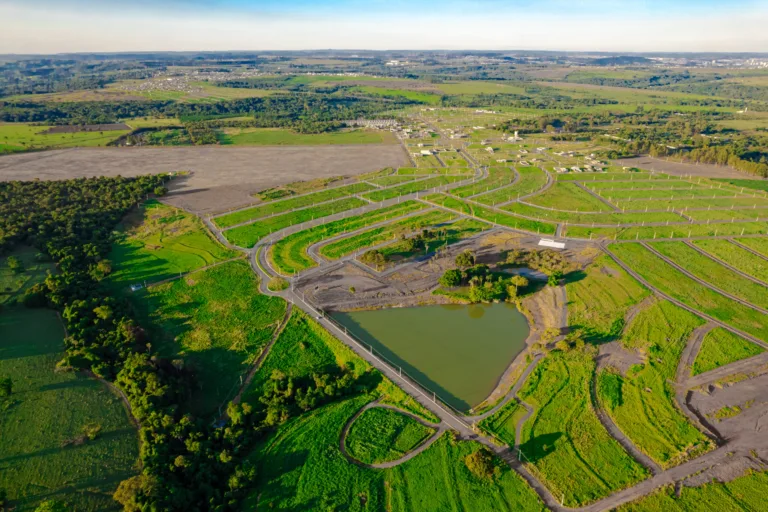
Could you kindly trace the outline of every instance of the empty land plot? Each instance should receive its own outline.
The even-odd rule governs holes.
[[[756,306],[764,308],[768,307],[768,288],[747,279],[710,258],[704,255],[682,242],[664,242],[660,243],[652,243],[651,247],[688,272],[711,285],[721,290]]]
[[[563,183],[555,182],[554,185],[542,193],[529,199],[528,202],[546,208],[550,208],[559,210],[578,211],[599,212],[612,211],[612,208],[602,201],[572,183]]]
[[[365,183],[355,183],[350,185],[327,189],[322,191],[293,198],[268,203],[214,218],[214,223],[221,228],[226,228],[252,220],[256,220],[265,217],[290,211],[295,209],[302,208],[346,197],[375,189],[372,185]]]
[[[768,233],[768,223],[762,222],[743,222],[739,223],[722,223],[650,226],[643,227],[639,226],[622,228],[567,226],[564,233],[565,236],[576,238],[628,240],[650,240],[674,238],[723,236],[756,235]]]
[[[565,282],[568,299],[568,325],[574,329],[583,329],[589,341],[605,341],[613,339],[620,335],[624,326],[625,315],[629,308],[640,302],[651,293],[628,274],[608,256],[603,254],[598,257],[586,268],[582,279]]]
[[[288,227],[364,206],[370,203],[354,197],[343,199],[268,218],[263,219],[253,223],[237,227],[224,231],[223,235],[233,244],[243,247],[252,247],[262,238],[274,232]]]
[[[51,132],[49,127],[32,125],[24,123],[0,123],[0,154],[26,151],[31,149],[84,147],[93,146],[103,146],[130,131],[127,127],[123,130],[93,131]]]
[[[314,244],[337,235],[363,228],[376,223],[382,222],[426,208],[427,206],[414,200],[401,203],[355,216],[334,221],[292,234],[280,240],[270,247],[268,257],[277,270],[285,276],[318,265],[307,253],[309,247]]]
[[[611,251],[651,285],[669,296],[694,309],[707,314],[725,323],[768,342],[768,326],[762,313],[738,303],[708,288],[683,274],[641,245],[632,243],[624,243],[610,245]]]
[[[697,210],[689,210],[685,211],[685,215],[695,220],[708,221],[723,221],[735,219],[738,220],[753,220],[757,221],[768,218],[768,207],[764,206],[759,208],[733,209]]]
[[[671,200],[667,197],[666,199],[638,199],[618,201],[613,201],[617,206],[628,210],[684,210],[688,208],[735,208],[739,207],[746,208],[750,207],[757,208],[763,208],[768,207],[768,199],[760,197],[742,197],[710,198],[695,198],[693,199],[681,197]]]
[[[606,198],[614,202],[621,202],[628,203],[632,202],[636,199],[644,200],[655,199],[678,201],[700,199],[714,199],[723,198],[734,199],[750,197],[733,192],[729,190],[715,189],[669,189],[663,190],[653,189],[642,189],[604,190],[600,191],[600,196]]]
[[[435,194],[422,198],[427,201],[461,213],[467,214],[484,221],[511,228],[543,234],[555,234],[557,226],[550,223],[528,219],[510,214],[508,214],[443,194]]]
[[[195,374],[199,385],[187,406],[194,413],[204,415],[212,414],[233,397],[242,376],[270,339],[285,311],[286,303],[281,299],[259,294],[257,279],[245,261],[234,261],[203,271],[191,274],[182,279],[147,289],[132,296],[132,300],[142,322],[152,333],[153,349],[170,358],[182,358]]]
[[[768,238],[735,238],[734,240],[739,243],[761,254],[768,259]]]
[[[763,510],[767,499],[768,473],[759,471],[749,471],[742,476],[726,483],[716,480],[697,487],[689,487],[684,484],[678,490],[672,485],[666,486],[659,490],[636,501],[620,506],[617,510],[621,512],[660,512],[723,511],[746,511],[755,512]]]
[[[647,471],[625,451],[617,441],[610,436],[598,419],[590,403],[590,380],[595,369],[594,348],[588,345],[584,350],[556,351],[547,355],[533,371],[520,392],[520,397],[534,407],[534,413],[523,425],[519,442],[523,460],[534,475],[544,483],[555,496],[561,497],[565,506],[571,507],[584,505],[638,482],[647,476]]]
[[[5,506],[18,511],[33,511],[44,499],[64,502],[64,509],[91,512],[119,509],[112,496],[121,481],[135,475],[139,453],[138,436],[120,399],[100,383],[77,372],[57,371],[57,364],[64,356],[64,330],[54,310],[4,307],[0,317],[0,376],[12,379],[13,391],[9,397],[0,399],[0,487],[8,493]],[[94,439],[88,439],[85,432],[99,430]]]
[[[518,167],[517,171],[519,175],[518,181],[512,185],[498,189],[489,193],[477,196],[472,200],[488,205],[510,201],[521,196],[527,195],[539,190],[545,186],[547,182],[547,174],[539,167]]]
[[[438,176],[430,178],[424,179],[385,189],[381,189],[370,192],[362,196],[374,202],[378,202],[404,195],[427,190],[437,187],[449,184],[466,179],[464,176]]]
[[[577,213],[546,209],[521,202],[513,202],[500,208],[518,215],[557,222],[566,222],[576,224],[634,224],[664,222],[684,222],[688,220],[676,213],[670,212],[626,213],[616,212],[594,213]]]
[[[488,229],[489,224],[472,219],[465,218],[441,227],[433,238],[425,240],[423,244],[413,245],[407,241],[398,241],[378,249],[388,264],[396,264],[412,258],[428,255],[438,250],[472,237]],[[377,269],[382,271],[382,266]]]
[[[110,148],[82,148],[10,155],[0,158],[0,180],[55,180],[96,176],[133,176],[168,172],[191,171],[189,175],[182,176],[170,182],[170,193],[163,201],[198,212],[219,211],[253,203],[252,194],[291,182],[338,176],[342,169],[357,174],[406,164],[407,160],[400,145],[379,145],[367,144],[351,146],[293,146],[231,147],[217,146]]]
[[[597,375],[597,386],[600,402],[622,431],[637,447],[664,468],[672,466],[699,455],[713,447],[710,441],[688,421],[675,402],[675,390],[673,384],[680,357],[693,330],[705,322],[689,312],[667,301],[658,301],[637,314],[620,339],[620,343],[625,349],[647,355],[646,364],[634,366],[623,376],[618,369],[607,367]]]
[[[0,259],[0,305],[20,301],[25,291],[36,284],[44,281],[48,273],[56,273],[56,265],[48,260],[43,254],[30,247],[18,247]],[[11,268],[8,263],[9,256],[15,258],[21,263],[21,267]]]
[[[433,155],[424,155],[418,154],[413,157],[413,160],[418,168],[437,168],[442,167],[438,159]]]
[[[446,151],[448,152],[441,152],[437,155],[447,168],[465,168],[469,165],[467,161],[457,152]]]
[[[558,174],[556,178],[559,181],[572,181],[595,182],[612,182],[654,180],[664,180],[677,181],[684,178],[658,173],[632,172],[621,172],[611,173],[576,173]]]
[[[381,187],[387,187],[404,183],[417,179],[417,176],[413,175],[394,175],[392,176],[386,176],[374,179],[366,180],[372,183]]]
[[[717,327],[706,334],[703,340],[692,369],[692,375],[697,375],[737,361],[757,355],[763,352],[763,348],[721,327]]]
[[[440,210],[424,213],[393,222],[331,243],[320,248],[319,253],[329,259],[337,259],[363,249],[395,239],[399,236],[418,231],[425,227],[450,221],[455,218],[455,214]]]
[[[139,207],[132,210],[123,220],[116,233],[116,238],[109,257],[115,269],[108,277],[108,282],[118,288],[146,282],[152,283],[220,261],[236,257],[240,254],[226,248],[210,235],[197,217],[154,200],[150,200]]]
[[[712,181],[727,183],[733,186],[748,189],[758,190],[761,191],[768,192],[768,180],[763,179],[763,180],[735,179],[715,179]]]
[[[218,140],[223,145],[336,145],[359,144],[378,144],[387,142],[391,134],[383,132],[358,130],[332,132],[316,134],[303,134],[284,129],[262,128],[235,128],[233,129],[225,129],[218,134]]]
[[[367,464],[375,464],[397,460],[420,445],[437,431],[433,428],[427,427],[410,417],[388,408],[375,407],[366,410],[356,419],[350,428],[345,440],[346,449],[351,456],[360,461]]]
[[[512,184],[515,178],[515,175],[511,168],[497,167],[490,167],[489,174],[486,178],[479,180],[474,183],[452,189],[451,192],[452,194],[463,198],[490,191],[499,187]]]
[[[275,187],[264,189],[252,195],[264,202],[274,201],[287,198],[296,195],[306,194],[324,189],[337,182],[343,181],[346,177],[339,175],[317,178],[309,180],[291,182]],[[375,175],[381,171],[368,174]]]
[[[479,423],[480,427],[508,445],[511,448],[515,446],[516,427],[520,420],[526,415],[527,411],[524,407],[517,402],[512,400],[494,414],[483,420]]]
[[[471,168],[444,168],[440,167],[432,168],[424,168],[402,167],[397,170],[397,175],[406,175],[410,176],[415,175],[429,175],[433,174],[438,175],[470,175],[474,174],[474,170]]]
[[[633,190],[637,189],[642,190],[689,190],[691,186],[702,188],[686,180],[669,180],[647,179],[639,180],[618,181],[597,181],[584,183],[584,186],[597,193],[604,194],[612,191],[629,190]]]
[[[743,174],[729,167],[710,164],[676,162],[652,157],[636,157],[617,160],[614,162],[619,165],[634,167],[645,169],[659,170],[672,175],[683,176],[698,176],[710,178],[738,178],[743,177]]]
[[[727,240],[717,239],[711,240],[698,240],[693,242],[695,246],[704,251],[723,261],[746,274],[768,283],[768,259],[763,258]]]

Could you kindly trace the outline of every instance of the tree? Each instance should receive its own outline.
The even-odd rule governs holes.
[[[24,267],[23,263],[20,259],[15,256],[9,256],[6,261],[9,268],[11,270],[15,273],[21,273],[24,271]]]
[[[460,270],[454,269],[449,269],[443,274],[439,280],[440,284],[445,287],[454,287],[460,285],[462,281],[462,274]]]
[[[468,469],[479,478],[488,479],[492,478],[496,470],[492,453],[486,448],[481,446],[481,448],[465,457],[465,464]]]
[[[35,510],[35,512],[67,512],[67,507],[63,503],[53,500],[46,500],[39,505]]]
[[[11,377],[7,377],[0,380],[0,397],[9,397],[12,393],[13,387],[13,383]]]
[[[153,192],[155,196],[161,197],[166,195],[168,191],[166,187],[162,186],[159,186],[154,188]]]
[[[510,279],[510,283],[515,287],[516,293],[519,288],[523,288],[529,285],[529,280],[523,276],[519,275],[515,275]]]
[[[473,252],[469,250],[466,250],[456,256],[455,260],[455,264],[460,268],[464,269],[469,268],[475,265],[476,258]]]

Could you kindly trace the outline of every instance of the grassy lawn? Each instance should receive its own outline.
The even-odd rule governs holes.
[[[572,211],[602,212],[613,211],[610,207],[602,201],[572,183],[559,182],[555,182],[554,185],[541,194],[532,197],[528,201],[533,204],[547,208]]]
[[[665,198],[649,199],[636,199],[620,201],[612,197],[612,202],[622,209],[631,210],[642,211],[646,209],[651,210],[666,210],[670,209],[679,210],[687,208],[729,208],[733,207],[762,208],[768,207],[768,199],[761,197],[747,197],[743,196],[735,197],[717,197],[713,198],[711,194],[707,197],[695,198],[691,199],[690,195],[686,196],[678,195],[675,199],[671,200],[669,194]]]
[[[135,475],[138,456],[138,436],[120,399],[98,382],[75,373],[55,371],[56,364],[64,355],[63,328],[56,314],[50,309],[6,308],[0,316],[0,377],[11,377],[14,391],[9,398],[0,398],[0,487],[8,492],[9,506],[20,512],[34,510],[40,501],[53,499],[65,502],[68,510],[91,512],[120,509],[111,497],[120,481]],[[95,440],[81,439],[87,425],[98,425],[101,429]]]
[[[438,175],[468,175],[470,176],[474,174],[474,170],[471,168],[453,168],[431,167],[402,167],[397,170],[397,175],[412,176],[429,175],[433,174]]]
[[[319,250],[320,254],[329,259],[337,259],[352,253],[358,250],[363,249],[395,239],[399,236],[419,231],[423,228],[450,221],[455,218],[454,214],[440,210],[436,210],[417,215],[376,228],[345,238],[324,246]]]
[[[350,197],[288,213],[271,217],[249,224],[222,232],[228,241],[240,247],[252,247],[262,238],[276,231],[298,224],[364,206],[370,203],[354,197]]]
[[[714,481],[698,487],[690,487],[682,486],[681,495],[677,497],[673,486],[669,485],[654,493],[633,502],[621,506],[617,510],[621,512],[681,512],[704,511],[734,511],[738,510],[753,511],[763,510],[768,499],[768,473],[750,471],[745,474],[727,483]]]
[[[693,242],[695,246],[720,259],[726,262],[731,266],[751,276],[764,281],[768,281],[768,260],[754,254],[726,240],[718,239],[700,240]]]
[[[500,167],[491,167],[489,170],[489,175],[485,178],[476,181],[475,183],[452,189],[451,193],[459,197],[463,198],[490,191],[497,188],[511,184],[514,180],[515,176],[513,172],[510,168]]]
[[[39,251],[30,247],[18,247],[0,259],[0,306],[21,300],[25,291],[32,286],[45,280],[48,272],[54,273],[56,269],[55,265],[47,260],[44,256],[37,257]],[[7,261],[10,256],[16,257],[23,264],[23,271],[16,272],[9,267]]]
[[[491,209],[464,201],[442,194],[435,194],[422,198],[425,200],[452,210],[470,215],[478,219],[504,226],[511,228],[543,234],[553,235],[556,231],[556,225],[550,223],[528,219],[509,214],[501,213]]]
[[[665,242],[650,244],[653,248],[693,275],[723,291],[757,306],[764,308],[768,307],[768,291],[765,287],[745,278],[695,250],[682,242]]]
[[[704,338],[699,352],[692,368],[692,375],[697,375],[737,361],[757,355],[763,352],[763,348],[744,339],[721,327],[717,327],[709,332]]]
[[[316,262],[310,257],[307,251],[310,246],[323,240],[346,232],[360,229],[373,224],[391,219],[426,208],[424,204],[414,201],[408,201],[355,216],[337,220],[292,234],[280,240],[270,247],[268,256],[276,269],[285,275],[300,271],[316,266]]]
[[[734,179],[713,179],[713,181],[727,183],[734,186],[747,188],[748,189],[759,190],[763,191],[768,192],[768,180]]]
[[[603,427],[592,409],[590,401],[590,380],[595,369],[594,349],[588,345],[583,350],[557,351],[551,353],[539,363],[522,388],[520,397],[535,408],[534,414],[524,423],[521,434],[520,447],[528,468],[568,507],[580,506],[599,499],[644,479],[648,472],[620,446]]]
[[[441,101],[441,96],[436,94],[414,90],[386,88],[375,86],[357,86],[351,90],[375,96],[381,96],[391,98],[404,98],[409,100],[432,105],[438,105]]]
[[[726,297],[709,289],[689,278],[659,258],[639,244],[625,243],[611,245],[609,249],[653,286],[672,297],[689,306],[764,340],[768,341],[768,327],[763,314],[733,301]]]
[[[376,188],[366,183],[356,183],[350,185],[328,189],[294,198],[276,201],[227,214],[213,219],[214,223],[221,228],[227,228],[244,222],[290,211],[294,209],[307,207],[371,190]]]
[[[534,192],[544,187],[547,182],[547,175],[543,170],[537,167],[529,166],[531,167],[516,167],[520,177],[517,182],[510,186],[498,189],[482,195],[472,198],[477,202],[488,205],[493,205],[511,200]]]
[[[589,341],[608,341],[620,335],[624,326],[624,318],[628,309],[649,296],[650,292],[627,273],[607,255],[600,255],[584,270],[583,274],[576,274],[576,278],[565,281],[568,300],[568,325],[572,328],[583,329]]]
[[[284,129],[262,128],[242,128],[240,129],[228,129],[219,133],[218,138],[221,144],[226,145],[327,145],[350,144],[379,144],[389,142],[390,138],[388,133],[383,132],[359,130],[330,132],[317,134],[303,134]]]
[[[768,208],[764,206],[760,208],[754,208],[734,210],[727,209],[705,210],[689,210],[685,214],[695,220],[724,221],[734,219],[755,220],[768,218]]]
[[[434,177],[412,182],[386,189],[376,190],[363,195],[371,201],[377,202],[416,192],[428,190],[440,186],[467,179],[463,176],[437,176]]]
[[[117,233],[117,238],[109,257],[113,264],[113,273],[109,275],[109,283],[116,288],[124,288],[130,285],[146,282],[151,283],[220,261],[236,257],[240,254],[225,248],[209,234],[199,219],[192,215],[155,201],[147,201],[143,207],[132,210],[124,219]]]
[[[484,430],[492,434],[510,447],[514,447],[516,434],[516,425],[526,414],[526,409],[515,401],[510,401],[496,413],[481,421],[478,425]]]
[[[345,440],[347,450],[352,457],[364,463],[373,464],[397,460],[416,448],[434,433],[436,429],[427,427],[415,420],[394,410],[378,407],[374,407],[363,412],[352,425]]]
[[[692,331],[704,323],[698,317],[666,301],[660,301],[640,312],[629,326],[620,343],[627,349],[638,351],[647,358],[646,364],[632,367],[625,377],[612,368],[604,369],[598,376],[598,393],[603,406],[619,427],[633,442],[638,448],[665,468],[695,457],[712,448],[711,442],[691,424],[678,408],[674,398],[675,391],[672,385],[681,354]]]
[[[369,180],[368,181],[382,187],[387,187],[395,185],[399,185],[408,182],[412,181],[417,178],[416,176],[392,175]]]
[[[517,474],[499,461],[497,474],[491,479],[478,478],[465,467],[464,458],[479,448],[477,443],[453,441],[449,435],[444,435],[422,454],[392,469],[370,470],[349,463],[341,454],[338,447],[342,425],[370,398],[360,397],[328,405],[287,423],[252,455],[258,466],[258,481],[243,509],[254,510],[258,501],[258,508],[285,510],[346,510],[351,512],[369,510],[384,510],[417,512],[451,510],[482,511],[545,511],[538,497]]]
[[[727,236],[736,236],[768,233],[768,224],[755,222],[735,223],[727,222],[723,223],[697,224],[642,227],[641,226],[622,228],[596,228],[577,226],[566,226],[564,236],[579,238],[633,240],[659,240],[669,238]]]
[[[125,130],[97,132],[81,132],[48,134],[44,133],[51,127],[47,126],[36,126],[25,123],[0,123],[0,153],[23,151],[30,149],[80,147],[88,147],[103,146],[129,132]]]
[[[519,202],[513,202],[500,208],[519,215],[558,222],[565,222],[583,224],[593,223],[598,224],[640,224],[644,222],[686,222],[685,218],[676,213],[670,212],[626,213],[616,212],[594,213],[576,213],[540,208]],[[532,200],[542,196],[536,196]]]
[[[768,258],[768,238],[736,238],[735,240],[741,244],[744,245]]]
[[[257,281],[248,264],[243,261],[234,261],[203,271],[190,274],[183,279],[142,290],[132,297],[141,321],[152,332],[153,348],[167,358],[182,358],[188,368],[192,368],[200,385],[188,406],[195,414],[208,415],[217,412],[219,406],[232,398],[241,378],[267,343],[285,312],[286,303],[280,299],[259,294]]]

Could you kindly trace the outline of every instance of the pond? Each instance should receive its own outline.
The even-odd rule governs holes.
[[[527,320],[513,305],[501,303],[485,305],[446,305],[388,309],[331,314],[334,318],[351,332],[402,369],[453,407],[465,411],[480,404],[493,390],[506,369],[517,354],[523,350],[529,331]]]

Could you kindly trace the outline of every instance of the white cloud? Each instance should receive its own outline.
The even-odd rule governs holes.
[[[83,9],[33,8],[16,5],[0,5],[0,19],[4,20],[0,38],[0,53],[47,53],[180,50],[288,50],[321,48],[386,49],[510,49],[644,51],[763,51],[768,50],[768,13],[764,10],[730,14],[688,15],[683,19],[666,15],[624,17],[612,15],[540,15],[529,12],[496,12],[479,9],[476,13],[465,16],[443,15],[431,9],[421,12],[414,8],[408,14],[376,15],[316,16],[251,14],[238,16],[229,11],[204,13],[182,9],[159,16],[150,13],[116,9],[109,12]]]

